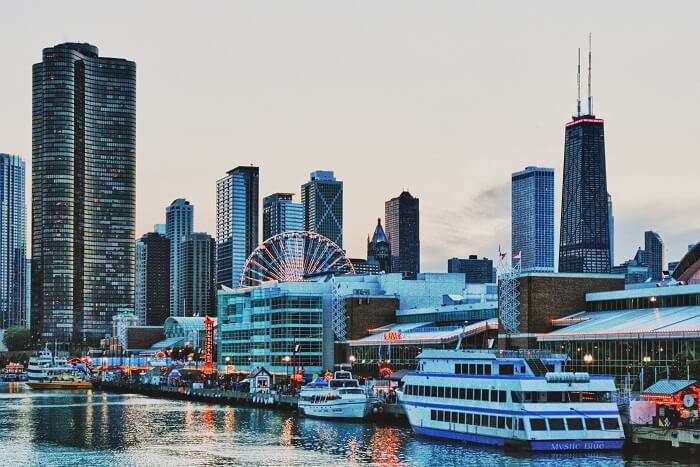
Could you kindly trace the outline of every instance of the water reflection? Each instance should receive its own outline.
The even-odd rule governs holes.
[[[648,465],[667,465],[667,460],[655,461],[645,458],[626,459],[619,453],[532,456],[415,437],[407,427],[386,426],[298,418],[294,413],[153,399],[140,396],[84,392],[35,392],[15,386],[0,386],[0,440],[3,446],[0,465],[40,464],[97,466],[106,465],[206,465],[211,464],[297,466],[376,464],[381,465],[552,465],[558,467],[580,465],[623,465],[630,460]]]

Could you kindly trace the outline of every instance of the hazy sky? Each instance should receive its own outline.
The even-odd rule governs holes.
[[[510,173],[530,164],[556,168],[556,204],[560,204],[564,125],[576,107],[576,47],[586,48],[588,31],[593,33],[593,113],[606,120],[607,182],[614,204],[617,262],[632,256],[648,228],[658,231],[666,241],[670,260],[680,259],[688,243],[700,241],[700,183],[700,35],[698,2],[520,2],[417,1],[83,2],[0,1],[0,58],[0,152],[17,153],[31,160],[31,65],[41,60],[41,48],[67,41],[86,41],[98,46],[101,55],[127,58],[137,62],[137,237],[164,220],[164,208],[175,197],[185,197],[195,204],[195,230],[215,232],[215,181],[241,163],[260,165],[260,197],[278,191],[298,191],[313,169],[330,169],[345,183],[345,245],[351,257],[366,255],[366,237],[384,211],[384,201],[407,189],[421,200],[422,270],[444,271],[448,258],[472,253],[493,257],[499,244],[510,244]]]

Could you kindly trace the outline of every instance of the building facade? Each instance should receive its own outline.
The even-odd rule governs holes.
[[[311,172],[310,181],[301,186],[301,203],[304,208],[304,220],[305,230],[321,234],[335,243],[342,248],[343,244],[343,182],[336,179],[332,171],[319,171]]]
[[[304,220],[304,209],[303,205],[292,201],[293,193],[276,193],[263,198],[263,208],[262,221],[263,241],[281,233],[291,231],[302,231],[305,229]]]
[[[414,197],[409,192],[405,191],[398,196],[385,202],[385,220],[386,228],[385,232],[391,247],[391,272],[398,272],[412,276],[416,276],[420,271],[420,246],[419,223],[419,199]]]
[[[591,115],[576,116],[566,124],[564,165],[559,256],[559,272],[572,273],[609,273],[611,264],[610,234],[604,136],[604,121]]]
[[[133,309],[135,218],[135,107],[136,66],[134,62],[118,58],[99,57],[97,47],[88,44],[64,43],[43,50],[43,60],[33,66],[32,125],[32,310],[32,333],[35,339],[82,342],[89,336],[102,336],[111,332],[111,319],[115,314]]]
[[[25,298],[26,294],[25,272],[26,264],[26,220],[25,197],[25,164],[23,159],[18,156],[0,153],[0,329],[5,329],[11,326],[28,326]]]
[[[377,266],[379,271],[387,273],[391,272],[391,246],[386,236],[381,224],[381,219],[377,219],[377,225],[371,239],[368,238],[367,251],[367,263]]]
[[[526,271],[533,271],[554,272],[554,168],[527,167],[523,171],[512,173],[512,251],[521,251],[521,270]]]
[[[187,200],[180,198],[173,201],[166,209],[166,235],[170,242],[170,316],[184,316],[184,309],[183,298],[180,293],[180,285],[182,278],[182,267],[180,261],[180,251],[183,240],[189,237],[193,232],[193,228],[194,206]]]
[[[252,166],[240,166],[227,172],[227,176],[217,181],[216,281],[217,285],[223,285],[229,287],[235,287],[239,285],[245,262],[258,245],[259,241],[258,215],[259,211],[259,168]]]
[[[469,255],[468,258],[452,258],[448,260],[448,273],[461,273],[465,275],[465,282],[469,284],[484,284],[493,282],[493,261],[485,257],[480,259],[475,255]]]
[[[143,235],[136,243],[135,306],[135,313],[139,318],[142,326],[162,326],[166,318],[170,316],[170,241],[167,236],[154,232]]]
[[[658,233],[651,231],[645,231],[645,244],[646,260],[649,272],[649,277],[653,280],[657,281],[663,279],[663,275],[664,267],[666,264],[665,245],[661,237]]]
[[[611,267],[615,265],[615,228],[613,210],[613,206],[612,199],[610,194],[608,194],[608,214],[609,234],[610,256],[610,261]]]
[[[209,315],[214,316],[216,309],[215,257],[216,247],[214,239],[206,233],[193,233],[182,241],[180,248],[180,263],[181,267],[180,294],[183,304],[182,316],[188,317]]]

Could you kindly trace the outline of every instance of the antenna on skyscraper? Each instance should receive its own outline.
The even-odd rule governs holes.
[[[578,57],[577,78],[577,117],[581,117],[581,109],[580,88],[580,48],[578,48]]]
[[[589,41],[588,64],[588,114],[593,116],[592,110],[592,106],[591,83],[591,34],[589,31]]]

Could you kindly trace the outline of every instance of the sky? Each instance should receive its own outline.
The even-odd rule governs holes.
[[[614,203],[617,263],[633,256],[647,229],[659,232],[667,243],[667,260],[679,260],[690,243],[700,241],[700,221],[695,204],[700,197],[700,119],[699,2],[583,2],[356,1],[96,2],[0,1],[3,26],[0,30],[0,151],[31,159],[31,65],[40,61],[42,48],[69,41],[89,42],[100,48],[100,55],[127,58],[137,62],[137,237],[164,220],[165,207],[175,198],[185,197],[195,205],[195,229],[215,235],[215,182],[234,166],[252,164],[260,166],[260,194],[298,192],[313,170],[332,170],[344,184],[344,245],[350,257],[366,256],[366,240],[384,211],[384,202],[405,189],[420,198],[422,271],[445,271],[448,258],[473,254],[495,258],[498,245],[510,245],[510,174],[532,164],[556,168],[556,239],[558,234],[564,125],[576,108],[576,48],[586,49],[589,31],[593,38],[593,111],[605,120],[608,188]]]

